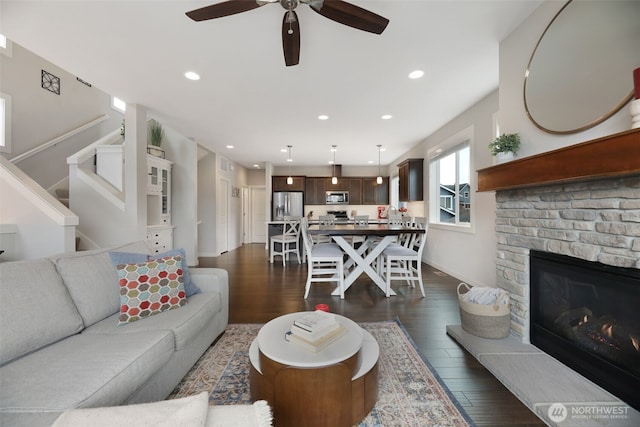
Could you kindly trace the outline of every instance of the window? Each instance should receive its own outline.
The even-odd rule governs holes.
[[[112,97],[112,103],[111,105],[115,110],[120,112],[124,114],[126,110],[126,103],[122,100],[116,97]]]
[[[0,92],[0,152],[11,152],[11,97],[7,94]]]
[[[472,127],[451,138],[429,151],[430,162],[429,167],[429,175],[430,223],[470,228],[471,223],[472,194],[471,189],[471,143]]]
[[[12,55],[12,42],[6,38],[3,34],[0,34],[0,54],[4,54],[6,56],[11,57]]]

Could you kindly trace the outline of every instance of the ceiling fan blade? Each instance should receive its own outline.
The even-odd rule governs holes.
[[[291,66],[299,64],[300,44],[300,38],[299,23],[296,12],[292,10],[286,12],[283,19],[282,32],[283,49],[286,66]]]
[[[187,12],[186,15],[194,21],[202,21],[227,16],[252,10],[268,3],[267,1],[249,0],[229,0],[220,3],[214,4]]]
[[[377,34],[381,34],[385,29],[389,20],[365,9],[341,0],[325,0],[323,1],[310,1],[309,5],[314,11],[327,18],[348,26],[365,31]]]

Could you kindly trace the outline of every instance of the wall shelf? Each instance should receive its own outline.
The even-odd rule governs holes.
[[[620,177],[632,175],[640,175],[640,129],[635,129],[547,152],[519,159],[478,170],[478,192],[487,191],[506,190],[594,179]]]

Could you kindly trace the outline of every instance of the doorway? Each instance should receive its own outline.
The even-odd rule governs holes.
[[[218,190],[216,200],[217,207],[216,211],[217,215],[216,250],[219,255],[228,251],[229,237],[228,239],[229,221],[229,213],[230,181],[224,178],[220,178],[219,181]]]

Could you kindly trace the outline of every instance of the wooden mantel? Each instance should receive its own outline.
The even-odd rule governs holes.
[[[640,128],[620,133],[547,152],[519,159],[478,170],[478,191],[486,191],[505,190],[587,180],[635,175],[640,175]]]

